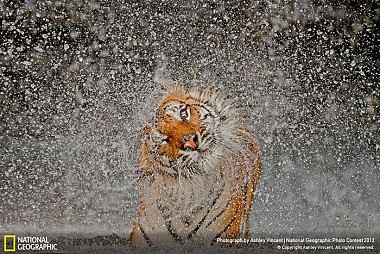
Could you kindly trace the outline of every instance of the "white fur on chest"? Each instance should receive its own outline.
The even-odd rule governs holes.
[[[205,225],[220,212],[219,209],[215,209],[215,204],[218,199],[225,190],[225,180],[221,175],[212,177],[212,175],[198,180],[197,182],[190,182],[186,179],[181,179],[181,183],[178,179],[172,178],[170,179],[164,176],[160,176],[148,184],[146,191],[143,191],[144,199],[144,206],[150,209],[143,210],[143,215],[140,221],[149,231],[154,232],[151,236],[157,237],[157,241],[161,242],[165,239],[170,242],[175,241],[174,235],[184,242],[195,240],[190,240],[192,232],[196,230],[199,236],[199,232],[206,231]],[[202,237],[202,241],[206,240],[211,241],[206,237]],[[198,229],[196,228],[203,223],[203,226]],[[156,190],[153,196],[151,190]]]

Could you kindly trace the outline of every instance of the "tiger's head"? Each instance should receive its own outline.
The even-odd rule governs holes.
[[[147,134],[145,138],[140,161],[143,167],[148,170],[155,169],[159,172],[173,176],[182,176],[186,178],[199,174],[213,173],[212,170],[222,163],[222,158],[229,156],[227,152],[239,142],[237,137],[241,131],[237,109],[233,107],[233,103],[214,90],[207,89],[203,90],[197,88],[187,89],[183,86],[173,85],[166,92],[159,104],[156,114],[154,124],[148,128]]]

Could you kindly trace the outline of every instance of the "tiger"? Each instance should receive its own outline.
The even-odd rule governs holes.
[[[187,87],[177,84],[171,84],[166,89],[157,107],[153,122],[144,129],[139,160],[141,174],[139,178],[140,196],[136,215],[128,241],[133,246],[139,247],[158,246],[173,244],[217,245],[221,238],[230,238],[250,237],[249,220],[254,195],[261,171],[261,153],[253,135],[242,115],[241,109],[235,106],[232,99],[226,97],[219,90],[208,88]]]

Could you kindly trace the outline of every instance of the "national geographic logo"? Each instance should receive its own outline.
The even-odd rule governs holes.
[[[4,235],[4,252],[15,252],[16,250],[16,236],[14,235]]]
[[[47,237],[38,237],[34,236],[20,237],[16,237],[16,235],[4,235],[3,241],[4,247],[3,249],[5,253],[20,251],[57,251],[57,244],[55,243],[50,243]]]

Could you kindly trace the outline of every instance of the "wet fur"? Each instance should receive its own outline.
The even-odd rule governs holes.
[[[210,89],[202,90],[197,88],[187,89],[181,86],[173,85],[167,90],[159,104],[155,121],[151,126],[147,127],[141,151],[140,162],[143,172],[141,179],[140,202],[136,219],[129,240],[133,246],[152,246],[171,243],[192,244],[214,244],[217,238],[231,238],[249,236],[249,218],[254,192],[256,188],[260,172],[261,163],[259,151],[253,137],[239,111],[232,103],[218,92]],[[199,133],[200,139],[197,151],[183,151],[183,137],[194,132]],[[189,121],[182,121],[175,118],[177,108],[187,105],[191,113]]]

